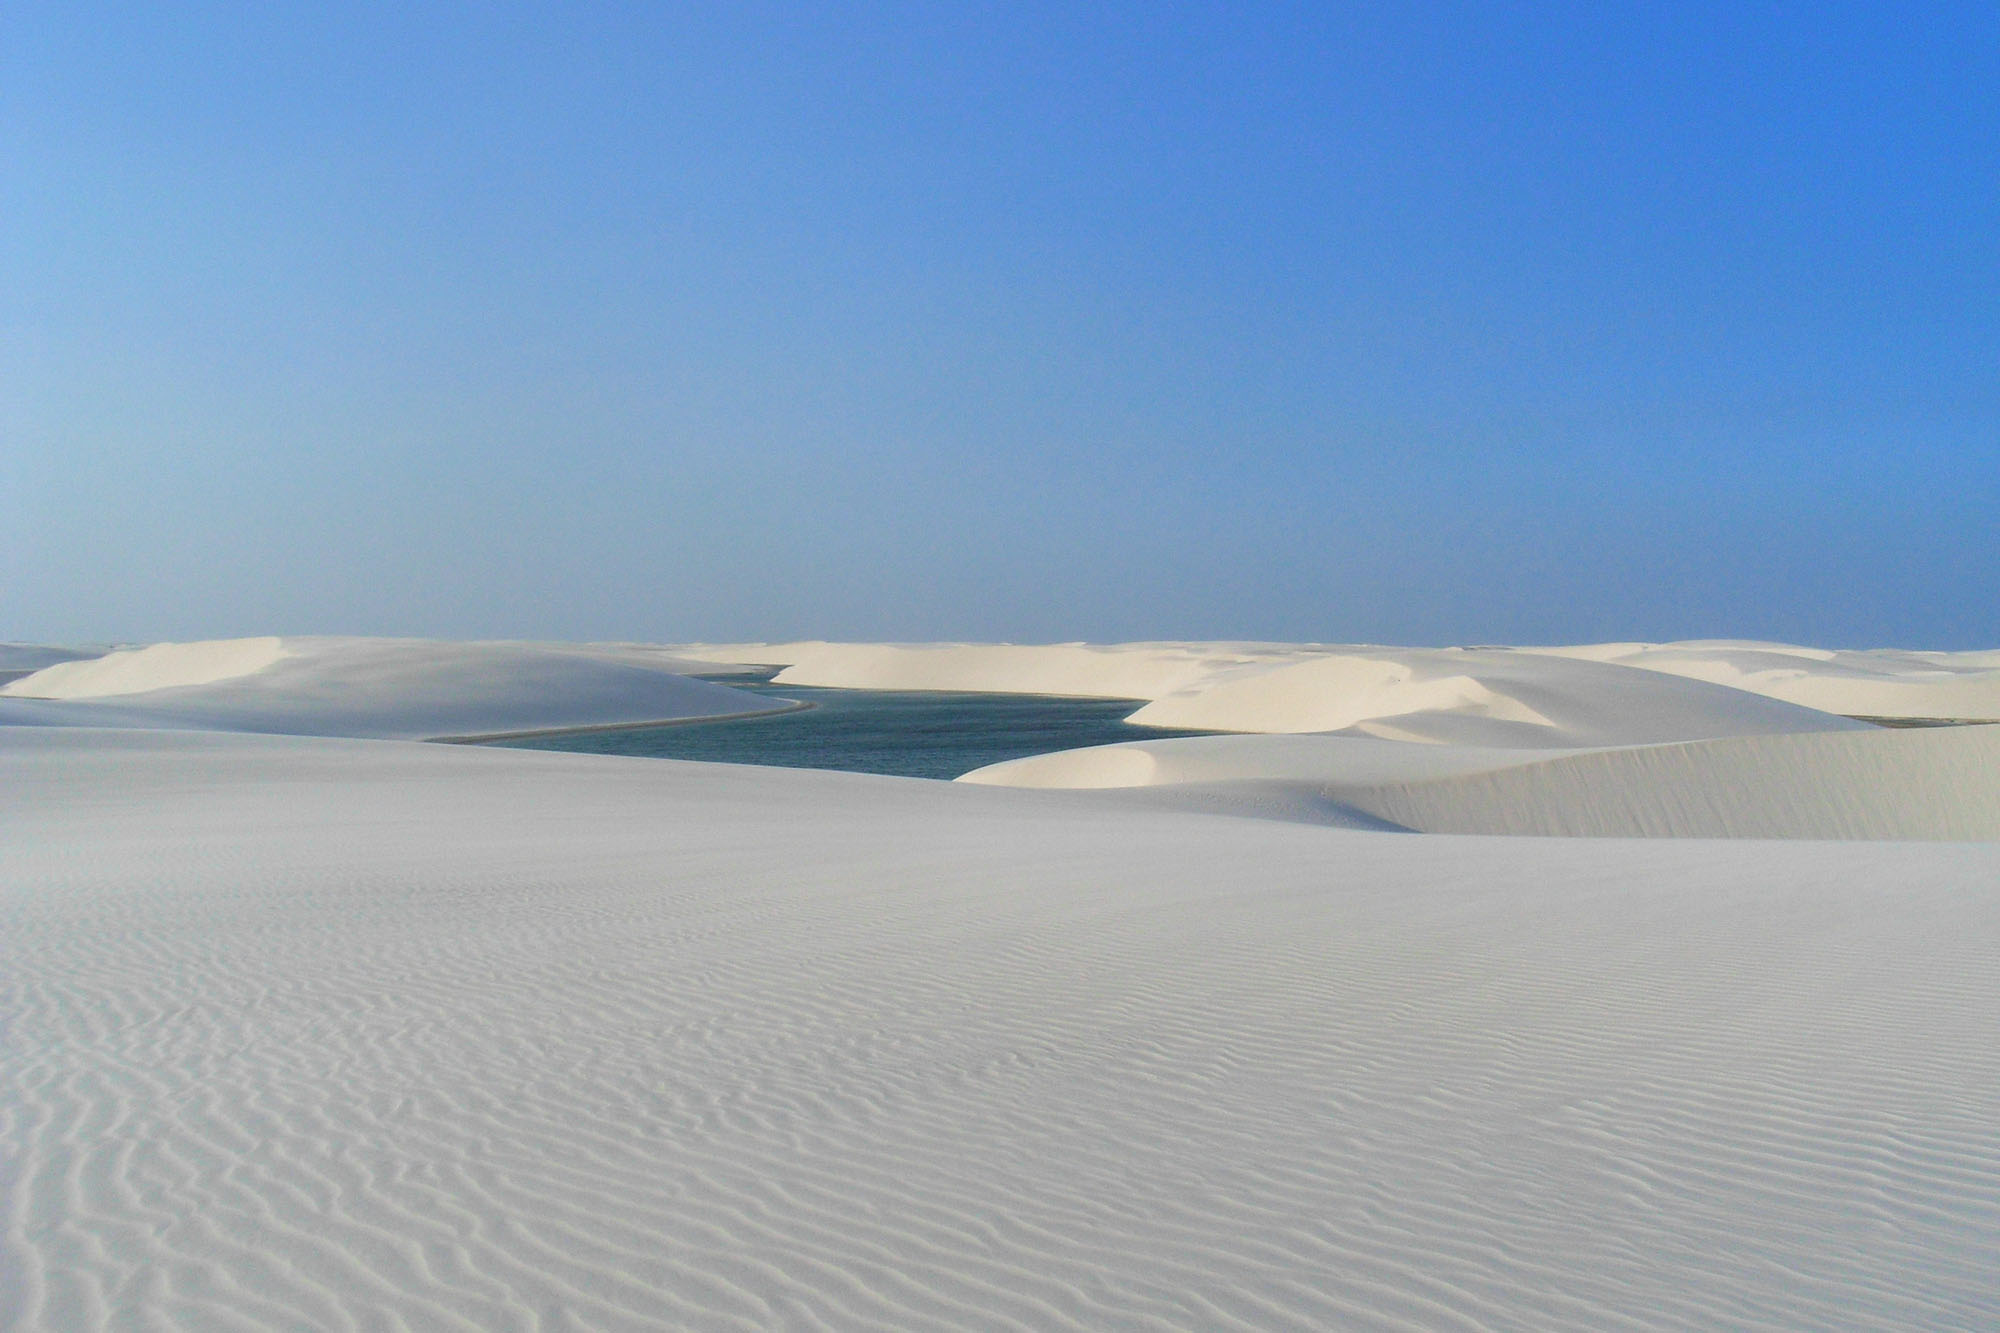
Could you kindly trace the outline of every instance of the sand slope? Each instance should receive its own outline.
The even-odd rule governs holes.
[[[1312,649],[1294,645],[1241,643],[1011,644],[951,643],[883,644],[810,641],[785,644],[678,645],[672,650],[683,656],[715,662],[781,666],[778,683],[837,688],[980,691],[1113,698],[1152,699],[1246,665],[1294,660]]]
[[[1711,683],[1584,660],[1499,649],[1437,649],[1231,643],[1145,643],[1112,645],[876,644],[805,643],[773,645],[690,645],[673,651],[713,662],[782,665],[779,683],[848,688],[999,691],[1149,700],[1130,718],[1137,725],[1271,733],[1346,730],[1398,739],[1489,745],[1565,746],[1634,743],[1771,732],[1841,729],[1851,723],[1806,707]]]
[[[1408,838],[1117,809],[1093,794],[1019,792],[865,777],[365,742],[0,728],[0,1163],[0,1325],[19,1329],[192,1328],[1975,1328],[2000,1316],[2000,847]]]
[[[1708,681],[1834,713],[1885,718],[2000,719],[2000,652],[1837,651],[1778,644],[1732,641],[1659,644],[1616,644],[1525,650],[1617,664]]]
[[[0,724],[191,728],[289,734],[416,739],[496,734],[735,714],[768,709],[771,704],[712,682],[688,679],[674,669],[691,665],[650,650],[611,647],[291,636],[164,645],[114,653],[99,660],[54,665],[0,687]]]
[[[1040,788],[1149,789],[1156,804],[1348,825],[1373,823],[1426,832],[1616,837],[2000,840],[2000,725],[1738,737],[1674,744],[1571,751],[1411,745],[1347,736],[1247,736],[1150,741],[1049,754],[989,766],[960,778],[961,783]]]
[[[1629,837],[1916,839],[2000,839],[2000,726],[1929,730],[1736,738],[1568,755],[1529,765],[1375,790],[1358,803],[1371,814],[1422,831]]]
[[[217,683],[255,674],[292,655],[281,638],[267,637],[157,644],[142,648],[117,650],[96,658],[53,664],[25,679],[0,687],[0,695],[54,699],[89,699],[143,693],[156,690]]]
[[[1281,663],[1243,668],[1160,697],[1131,715],[1134,724],[1247,732],[1352,732],[1406,741],[1511,746],[1563,746],[1631,744],[1722,736],[1847,729],[1856,725],[1847,719],[1705,682],[1589,662],[1495,650],[1435,650],[1401,648],[1328,652]]]

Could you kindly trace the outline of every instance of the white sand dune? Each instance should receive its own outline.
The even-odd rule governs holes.
[[[1008,644],[952,643],[887,644],[810,641],[783,644],[677,645],[671,650],[685,658],[731,664],[781,666],[776,682],[817,687],[1026,693],[1083,697],[1150,699],[1199,683],[1236,667],[1291,660],[1316,651],[1308,646],[1246,643]]]
[[[1863,717],[2000,720],[2000,652],[1837,651],[1739,640],[1658,644],[1611,644],[1524,650],[1611,663],[1704,680],[1830,712]]]
[[[2000,727],[1969,727],[1916,731],[1743,737],[1567,755],[1533,764],[1378,790],[1362,807],[1389,821],[1422,831],[1628,837],[1911,839],[2000,840]]]
[[[2000,651],[1956,652],[1822,649],[1753,641],[1717,640],[1659,644],[1629,642],[1559,647],[1440,649],[1258,643],[1008,644],[853,644],[818,642],[678,646],[674,652],[702,661],[783,666],[779,680],[795,684],[874,689],[959,689],[1159,700],[1177,694],[1190,703],[1227,685],[1236,698],[1229,711],[1264,717],[1271,725],[1216,724],[1232,729],[1325,730],[1278,702],[1278,683],[1249,684],[1262,674],[1301,669],[1318,658],[1348,659],[1345,666],[1327,668],[1329,684],[1346,677],[1360,691],[1375,687],[1358,662],[1396,662],[1409,667],[1418,684],[1459,673],[1481,682],[1512,660],[1517,678],[1533,675],[1532,659],[1553,657],[1635,668],[1716,684],[1816,710],[1855,717],[2000,719]],[[1477,695],[1456,709],[1476,713]],[[1269,699],[1254,706],[1247,701],[1261,692]]]
[[[2000,846],[1393,837],[1117,807],[1114,794],[1025,792],[845,775],[384,743],[182,733],[0,728],[0,1164],[0,1325],[26,1330],[157,1328],[1979,1328],[2000,1313]]]
[[[58,699],[88,699],[132,694],[232,680],[259,672],[291,655],[281,638],[267,637],[157,644],[135,649],[118,650],[96,658],[58,663],[37,671],[32,677],[0,687],[0,695]]]
[[[1847,729],[1858,725],[1847,719],[1709,683],[1588,662],[1494,650],[1379,649],[1320,654],[1289,662],[1245,668],[1155,699],[1132,715],[1134,724],[1244,732],[1352,732],[1397,740],[1496,746],[1570,746],[1642,743],[1736,735]]]
[[[162,645],[113,653],[101,659],[54,665],[0,687],[0,723],[105,727],[165,727],[312,735],[416,739],[492,735],[768,711],[770,703],[716,683],[686,678],[676,668],[703,669],[652,649],[417,640],[289,636]]]
[[[978,689],[1145,698],[1134,723],[1269,735],[1040,757],[969,775],[975,784],[1150,788],[1149,803],[1339,824],[1461,832],[1680,837],[1993,838],[1997,766],[1989,761],[1994,734],[1888,738],[1866,724],[1722,682],[1778,679],[1773,661],[1804,663],[1785,680],[1921,690],[1976,689],[1989,667],[1979,654],[1858,654],[1754,644],[1610,645],[1558,650],[1363,648],[1263,644],[987,645],[728,645],[667,649],[644,645],[456,644],[409,640],[270,638],[156,646],[51,666],[0,688],[0,723],[160,727],[387,738],[461,737],[723,715],[767,709],[769,702],[677,673],[751,661],[785,665],[780,681],[882,688]],[[1761,745],[1630,748],[1759,736],[1786,737]],[[1278,733],[1319,733],[1285,746]],[[1676,670],[1634,669],[1628,661],[1677,666]],[[1846,743],[1807,738],[1855,733]]]
[[[1338,782],[1358,787],[1430,781],[1534,763],[1578,751],[1462,745],[1421,745],[1351,734],[1256,734],[1135,741],[1037,755],[986,766],[957,780],[978,785],[1083,790],[1241,781],[1275,781],[1317,786]]]
[[[772,645],[686,645],[672,650],[687,657],[718,662],[782,665],[777,682],[815,686],[904,690],[976,690],[1149,700],[1129,719],[1138,725],[1245,732],[1352,731],[1395,739],[1502,746],[1566,746],[1639,743],[1733,735],[1841,729],[1855,724],[1814,709],[1711,683],[1560,656],[1498,649],[1435,649],[1229,643],[1147,643],[1112,645],[852,644],[807,643]]]
[[[1615,837],[2000,840],[2000,725],[1735,737],[1673,744],[1565,751],[1410,745],[1349,736],[1246,736],[1146,741],[1031,757],[980,769],[959,780],[971,784],[1044,788],[1148,788],[1152,805],[1215,810],[1354,826],[1389,826],[1425,832]]]

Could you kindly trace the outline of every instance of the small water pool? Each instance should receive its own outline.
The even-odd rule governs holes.
[[[1145,701],[979,693],[828,689],[731,680],[726,683],[770,700],[806,702],[809,708],[759,717],[510,739],[491,743],[520,748],[851,771],[948,780],[990,763],[1071,748],[1203,733],[1129,725],[1122,720]]]

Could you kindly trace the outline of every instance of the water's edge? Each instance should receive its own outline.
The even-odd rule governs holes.
[[[1056,751],[1136,740],[1211,733],[1136,726],[1124,720],[1146,700],[945,691],[881,691],[781,685],[738,677],[728,682],[747,693],[763,695],[785,706],[716,718],[682,719],[666,725],[642,725],[494,738],[450,738],[547,750],[857,772],[947,780],[992,763]]]
[[[450,735],[424,738],[427,743],[450,744],[488,744],[514,740],[549,738],[750,720],[810,709],[817,706],[809,701],[787,700],[782,706],[736,713],[660,719],[465,735]]]

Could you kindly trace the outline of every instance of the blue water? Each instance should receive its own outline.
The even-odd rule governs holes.
[[[768,698],[773,707],[796,700],[812,707],[765,717],[515,739],[496,743],[521,748],[836,770],[949,779],[990,763],[1069,748],[1200,733],[1129,725],[1122,720],[1144,701],[975,693],[827,689],[729,681],[730,685]]]

